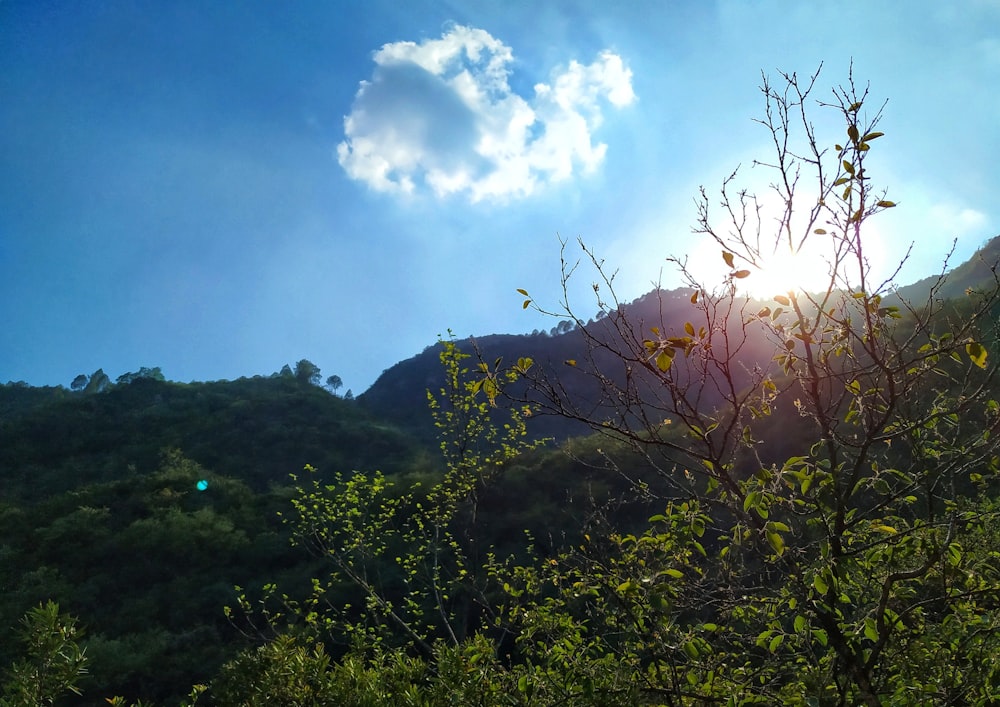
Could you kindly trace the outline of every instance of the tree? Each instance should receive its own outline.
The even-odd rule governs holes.
[[[321,378],[320,368],[306,359],[302,359],[296,363],[294,371],[295,378],[304,384],[319,385]]]
[[[567,589],[558,598],[535,601],[521,630],[536,637],[595,636],[580,647],[597,665],[610,654],[633,666],[643,694],[677,704],[728,699],[730,704],[985,704],[1000,697],[1000,555],[982,545],[999,528],[996,502],[1000,405],[996,400],[996,318],[1000,285],[994,263],[982,288],[957,302],[941,301],[942,275],[918,303],[896,298],[890,279],[876,279],[867,254],[869,220],[895,205],[874,184],[869,166],[883,112],[851,78],[825,102],[813,99],[818,73],[807,80],[783,73],[777,85],[764,78],[765,126],[775,155],[754,165],[771,172],[771,194],[758,196],[740,186],[737,172],[725,180],[717,201],[701,190],[697,231],[715,242],[726,274],[716,287],[696,279],[683,260],[673,259],[691,289],[689,320],[674,331],[666,321],[631,321],[616,299],[613,279],[590,249],[582,249],[595,270],[598,322],[587,327],[566,298],[553,314],[578,324],[589,344],[589,356],[560,373],[532,368],[530,398],[546,411],[588,422],[597,430],[627,442],[661,471],[659,483],[641,488],[666,508],[640,536],[614,535],[567,554],[553,567],[523,574],[520,592],[554,583]],[[741,293],[741,285],[781,253],[797,254],[820,241],[829,271],[815,294],[793,289],[757,303]],[[600,407],[584,406],[564,393],[568,376],[593,376],[602,390]],[[818,138],[810,114],[815,108],[832,111],[844,124],[843,137],[830,146]],[[777,204],[777,219],[770,223],[765,200]],[[747,355],[768,345],[770,360]],[[576,267],[564,264],[564,287]]]
[[[78,374],[73,380],[71,384],[71,390],[76,391],[80,391],[86,388],[87,384],[89,380],[89,376],[82,374]]]
[[[137,372],[128,372],[120,376],[116,380],[116,384],[121,385],[129,384],[140,379],[149,379],[163,382],[165,379],[160,367],[149,368],[147,367],[141,367]]]
[[[83,391],[85,393],[98,393],[107,390],[111,383],[110,378],[103,371],[103,369],[99,368],[90,377],[88,382]]]
[[[341,378],[337,375],[332,375],[327,378],[326,383],[329,389],[335,394],[342,387],[343,383]]]
[[[70,692],[81,695],[76,683],[85,674],[86,657],[77,642],[82,635],[73,618],[60,613],[58,604],[50,601],[29,611],[22,621],[23,628],[20,635],[25,656],[10,667],[3,688],[0,703],[3,707],[36,707],[40,705],[54,705],[63,693]]]

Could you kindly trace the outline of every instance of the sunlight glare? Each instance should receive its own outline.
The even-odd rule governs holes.
[[[752,269],[751,274],[739,283],[739,288],[744,290],[752,297],[759,299],[768,299],[778,294],[786,294],[791,291],[810,293],[824,291],[830,284],[830,266],[826,259],[815,253],[802,252],[795,254],[786,251],[776,253],[763,263],[761,269]]]

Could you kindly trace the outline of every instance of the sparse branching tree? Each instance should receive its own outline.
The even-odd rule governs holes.
[[[443,690],[486,689],[465,670],[474,654],[484,656],[495,646],[476,635],[492,630],[501,617],[486,588],[492,580],[486,570],[489,548],[481,547],[476,528],[478,498],[491,484],[509,459],[536,445],[526,440],[523,410],[507,410],[506,423],[499,426],[492,417],[494,403],[503,383],[513,380],[515,373],[493,374],[485,364],[473,374],[464,363],[472,357],[449,340],[440,343],[446,384],[436,393],[428,391],[428,403],[440,434],[444,476],[424,490],[419,484],[400,489],[382,473],[333,474],[331,482],[322,482],[319,471],[307,466],[307,479],[294,479],[299,486],[286,520],[293,528],[294,540],[325,560],[329,576],[313,580],[313,595],[300,604],[284,599],[280,609],[269,608],[277,587],[267,586],[260,606],[266,625],[253,630],[263,635],[287,621],[300,642],[294,644],[282,639],[240,659],[260,672],[258,680],[272,680],[272,657],[307,656],[319,666],[327,660],[322,644],[332,642],[351,649],[351,657],[337,666],[338,676],[302,676],[301,680],[328,680],[331,694],[345,700],[344,671],[361,670],[370,681],[373,671],[405,667],[391,651],[413,658],[407,669],[414,680],[439,679],[445,666],[460,661],[462,679],[433,688]],[[327,598],[346,584],[361,597],[361,606],[338,605]],[[256,610],[241,591],[239,606],[244,617],[251,617]],[[532,364],[522,359],[520,372]],[[478,670],[495,664],[490,658]]]
[[[815,100],[817,74],[805,80],[791,73],[763,81],[764,127],[773,143],[774,157],[754,165],[770,174],[770,193],[757,196],[730,174],[717,197],[701,190],[696,232],[714,241],[725,275],[715,287],[695,277],[686,260],[672,259],[692,292],[683,326],[670,327],[677,303],[662,301],[658,321],[633,321],[616,298],[614,278],[586,246],[582,258],[593,266],[599,318],[587,326],[566,297],[554,314],[578,324],[590,354],[559,372],[533,367],[529,397],[545,411],[588,422],[596,429],[630,443],[660,470],[661,483],[642,487],[666,508],[643,536],[614,536],[564,556],[547,578],[570,588],[554,610],[551,600],[538,606],[551,614],[568,613],[583,622],[570,631],[617,637],[587,645],[596,664],[612,653],[632,662],[646,698],[672,704],[726,701],[730,704],[988,704],[1000,697],[1000,555],[982,543],[998,527],[996,502],[1000,417],[996,388],[998,281],[995,262],[984,285],[959,302],[942,301],[943,274],[918,302],[898,298],[889,276],[878,276],[869,258],[871,218],[894,206],[869,173],[883,111],[852,78],[825,100]],[[828,277],[758,302],[741,291],[776,255],[801,253],[820,244]],[[590,376],[600,391],[599,401],[567,396],[567,376]],[[813,125],[814,109],[838,116],[844,131],[828,144]],[[564,260],[564,293],[578,264]],[[540,632],[537,608],[525,631]],[[525,306],[537,306],[524,290]]]

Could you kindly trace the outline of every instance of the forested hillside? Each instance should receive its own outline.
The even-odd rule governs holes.
[[[89,392],[11,384],[0,386],[0,550],[0,627],[0,665],[8,665],[21,651],[13,637],[20,618],[32,607],[51,599],[76,617],[84,629],[88,674],[81,684],[86,695],[74,704],[105,704],[104,696],[122,695],[175,705],[195,683],[207,681],[238,651],[264,638],[241,619],[227,620],[222,608],[236,604],[238,585],[257,595],[265,584],[277,584],[294,596],[308,596],[311,577],[322,575],[322,561],[290,543],[292,533],[280,516],[295,495],[293,478],[309,463],[321,478],[379,470],[405,487],[418,480],[433,482],[444,469],[437,440],[419,440],[312,382],[281,375],[231,381],[185,384],[140,377]],[[483,544],[506,554],[522,552],[526,530],[549,552],[578,536],[598,504],[616,499],[615,515],[642,501],[627,501],[625,480],[607,471],[592,443],[576,445],[573,459],[561,450],[539,451],[517,460],[479,505],[479,526]],[[432,421],[424,388],[410,415]],[[341,588],[339,602],[364,601],[354,590]],[[348,646],[329,646],[335,655]]]

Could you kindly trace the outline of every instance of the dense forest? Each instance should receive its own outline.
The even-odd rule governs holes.
[[[727,181],[721,211],[745,218],[721,225],[704,193],[697,231],[715,242],[728,275],[712,286],[697,281],[676,261],[686,285],[621,303],[602,261],[581,243],[580,260],[591,269],[595,299],[584,316],[575,302],[538,303],[523,289],[524,304],[556,317],[552,333],[442,341],[392,368],[356,399],[305,359],[271,376],[207,383],[172,383],[153,367],[111,381],[99,370],[64,387],[0,386],[0,667],[0,704],[427,705],[996,704],[1000,698],[1000,335],[1000,236],[949,273],[900,288],[874,283],[862,247],[866,222],[896,205],[870,186],[866,161],[879,136],[880,111],[865,114],[866,92],[849,83],[827,107],[846,125],[835,146],[820,145],[803,110],[813,86],[791,76],[763,87],[779,178],[774,187],[785,203],[808,200],[804,226],[787,210],[772,249],[795,230],[830,243],[830,281],[817,292],[792,291],[750,300],[737,287],[767,255],[755,204]],[[819,200],[796,194],[799,170],[818,170]],[[565,259],[564,282],[581,271]]]

